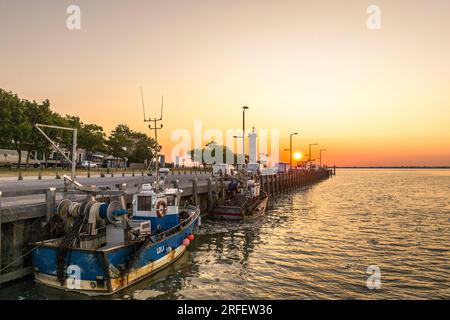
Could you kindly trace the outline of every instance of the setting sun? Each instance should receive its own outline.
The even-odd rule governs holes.
[[[299,152],[295,152],[294,157],[295,160],[300,160],[302,158],[302,154]]]

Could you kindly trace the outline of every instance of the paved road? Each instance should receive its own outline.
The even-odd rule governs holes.
[[[37,180],[37,178],[31,179],[30,178],[19,181],[10,179],[0,178],[0,191],[1,191],[7,194],[12,192],[31,191],[46,189],[51,187],[62,188],[64,187],[64,181],[55,178],[49,179]],[[142,183],[148,183],[154,181],[155,177],[151,176],[138,176],[132,177],[131,175],[126,177],[118,176],[113,177],[107,176],[103,178],[98,176],[89,178],[85,177],[81,177],[76,180],[85,185],[95,185],[97,186],[115,188],[116,183],[117,184],[127,183],[127,189],[132,190]],[[37,194],[33,195],[12,197],[2,197],[2,207],[12,207],[22,205],[26,205],[45,202],[45,197],[43,194]],[[206,179],[211,176],[208,174],[185,174],[180,175],[168,175],[165,180],[168,182],[179,179],[181,185],[186,185],[194,178],[201,180]]]

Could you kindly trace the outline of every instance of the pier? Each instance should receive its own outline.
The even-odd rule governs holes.
[[[32,273],[31,260],[31,252],[32,248],[29,243],[41,240],[43,235],[43,226],[51,217],[57,204],[63,197],[68,195],[76,199],[83,199],[84,194],[62,187],[58,187],[56,182],[52,181],[53,186],[20,188],[20,190],[0,190],[0,271],[0,284],[19,279]],[[209,172],[184,172],[172,173],[165,182],[183,190],[183,199],[199,206],[203,214],[212,209],[223,196],[225,183],[221,177],[211,177]],[[335,175],[335,169],[324,169],[317,171],[295,171],[287,173],[259,176],[262,188],[273,199],[279,195],[291,192],[312,185]],[[104,178],[105,191],[101,194],[97,194],[97,200],[106,201],[115,196],[113,191],[125,187],[127,204],[131,204],[133,194],[137,189],[137,185],[129,185],[130,179],[126,177]],[[154,177],[146,177],[145,182],[151,182]]]

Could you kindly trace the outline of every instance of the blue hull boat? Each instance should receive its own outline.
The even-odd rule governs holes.
[[[76,223],[72,223],[72,229],[62,237],[34,243],[35,248],[32,259],[36,281],[50,287],[93,295],[108,295],[125,288],[157,272],[177,260],[185,251],[193,237],[194,230],[200,219],[200,208],[190,205],[179,207],[182,190],[176,189],[167,189],[163,191],[154,192],[150,187],[133,196],[133,214],[129,219],[114,223],[101,223],[101,221],[116,216],[123,215],[124,211],[118,205],[93,202],[79,204],[66,202],[59,205],[56,211],[62,217],[68,217],[72,214],[78,217],[82,216],[81,212],[85,213],[85,223],[97,219],[100,228],[85,228],[77,236],[70,238]]]

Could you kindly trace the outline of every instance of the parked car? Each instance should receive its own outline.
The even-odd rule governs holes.
[[[83,161],[81,164],[81,167],[85,169],[90,167],[91,168],[97,168],[97,164],[96,163],[91,161],[92,162],[87,161]]]

